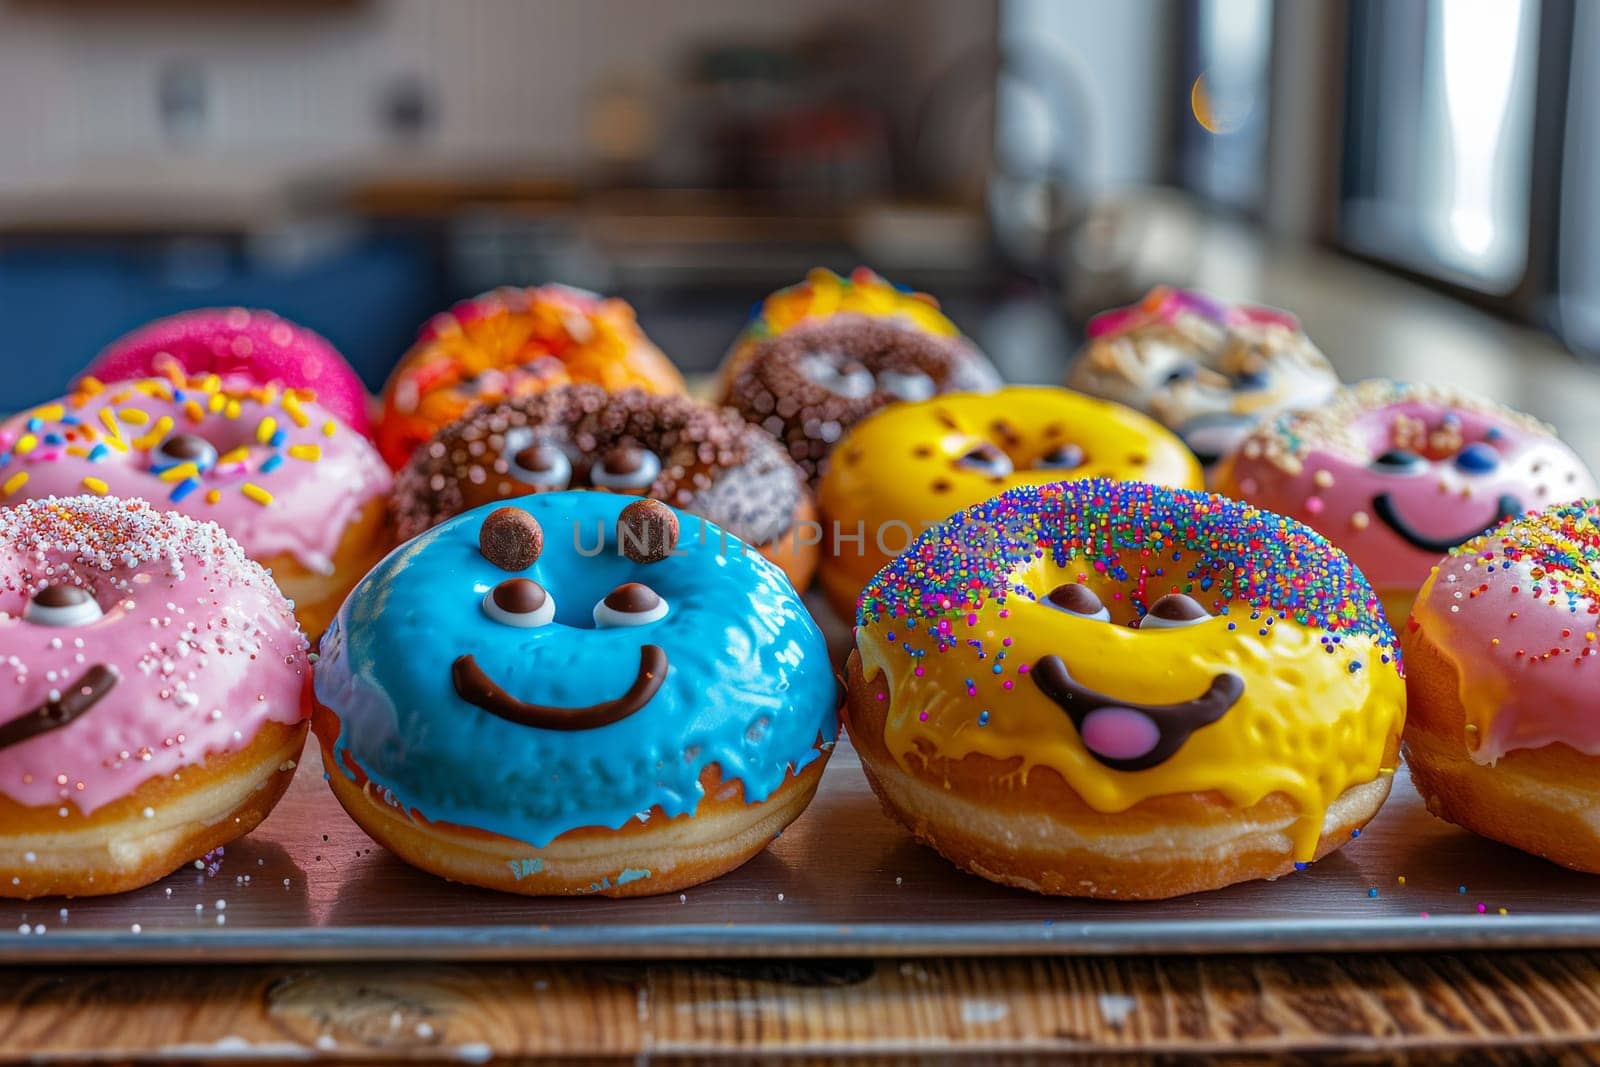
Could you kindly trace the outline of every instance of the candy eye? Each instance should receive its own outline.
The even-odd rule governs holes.
[[[1086,455],[1083,449],[1075,444],[1065,443],[1053,448],[1034,462],[1034,469],[1047,470],[1070,470],[1083,466],[1086,461]]]
[[[919,371],[904,372],[891,370],[883,370],[876,377],[878,387],[900,399],[910,401],[924,400],[933,397],[937,390],[933,379],[928,375]]]
[[[596,627],[602,628],[636,626],[654,622],[666,616],[669,610],[667,602],[648,586],[641,583],[629,582],[617,586],[592,610]]]
[[[1047,594],[1044,603],[1070,614],[1097,621],[1110,622],[1109,612],[1100,599],[1091,589],[1080,583],[1068,583],[1056,587]]]
[[[1455,464],[1459,470],[1471,474],[1485,474],[1493,471],[1499,466],[1500,456],[1497,450],[1484,442],[1472,442],[1463,447],[1454,458]]]
[[[535,488],[557,490],[569,487],[572,472],[571,461],[561,449],[552,444],[534,441],[527,430],[509,432],[506,436],[504,452],[507,457],[507,471],[518,480]]]
[[[1164,595],[1152,604],[1140,624],[1140,629],[1180,628],[1196,624],[1210,618],[1210,614],[1194,599],[1184,594],[1173,593]]]
[[[624,445],[610,449],[590,470],[589,480],[594,487],[617,490],[646,489],[659,477],[661,467],[659,458],[651,452],[636,447]]]
[[[535,628],[547,625],[554,620],[555,604],[553,599],[540,584],[528,578],[519,577],[505,580],[496,585],[483,599],[483,609],[490,618],[506,625],[522,628]]]
[[[98,604],[88,591],[76,585],[57,584],[44,587],[34,594],[25,608],[24,617],[27,621],[50,626],[77,626],[91,623],[101,618],[103,614]]]
[[[194,434],[181,433],[168,436],[150,454],[151,472],[158,473],[191,462],[199,471],[206,471],[214,466],[218,457],[217,449],[208,441]]]
[[[864,399],[870,396],[877,386],[872,373],[859,363],[852,360],[820,354],[807,354],[800,363],[801,373],[811,382],[832,393],[848,399]]]
[[[1013,465],[1008,455],[1002,450],[990,442],[983,442],[972,447],[956,461],[959,465],[993,477],[1003,477],[1013,473]]]
[[[1428,462],[1422,455],[1403,449],[1390,449],[1375,457],[1371,465],[1372,469],[1381,473],[1400,475],[1412,475],[1425,473],[1429,466]]]

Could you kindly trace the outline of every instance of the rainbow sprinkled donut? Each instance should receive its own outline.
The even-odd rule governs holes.
[[[501,287],[460,303],[430,319],[388,379],[382,393],[382,412],[375,439],[386,461],[397,470],[423,442],[479,404],[534,393],[559,384],[592,383],[614,391],[632,386],[663,394],[682,394],[687,387],[676,368],[639,328],[633,309],[626,303],[560,284],[525,288]]]
[[[1373,379],[1345,388],[1317,410],[1289,414],[1255,429],[1217,472],[1218,491],[1293,517],[1318,530],[1347,553],[1378,592],[1394,621],[1405,617],[1415,593],[1440,557],[1476,534],[1527,510],[1595,494],[1596,481],[1580,459],[1543,422],[1462,390]]]
[[[1137,483],[1090,480],[1010,490],[931,529],[873,580],[861,596],[848,679],[847,724],[873,786],[889,811],[955,863],[990,879],[1047,893],[1123,899],[1166,897],[1286,873],[1345,844],[1387,798],[1404,718],[1404,685],[1395,642],[1370,588],[1345,556],[1300,523],[1216,496]]]
[[[1600,873],[1600,833],[1593,819],[1600,783],[1600,500],[1562,504],[1505,524],[1459,545],[1438,565],[1423,586],[1401,637],[1408,664],[1409,713],[1404,748],[1414,781],[1434,814],[1478,833],[1577,869]]]
[[[272,579],[214,524],[151,508],[143,502],[81,495],[0,508],[0,658],[6,683],[0,690],[0,897],[99,895],[137,888],[250,831],[272,809],[291,779],[305,739],[311,671],[305,639]]]
[[[312,392],[321,405],[358,433],[368,434],[367,391],[357,375],[331,343],[314,332],[268,311],[239,308],[215,308],[190,311],[153,321],[112,342],[91,364],[84,374],[106,382],[166,375],[173,361],[184,375],[215,374],[261,386],[273,385]]]
[[[803,282],[771,294],[731,348],[723,368],[721,401],[777,438],[815,483],[833,446],[853,423],[890,403],[961,391],[986,391],[999,387],[999,377],[985,356],[940,311],[933,297],[898,288],[864,267],[843,278],[826,270],[813,270]]]
[[[375,838],[416,866],[451,879],[523,894],[642,895],[672,891],[719,875],[757,854],[810,801],[837,733],[837,690],[822,635],[780,569],[708,523],[651,500],[598,492],[552,492],[478,508],[445,521],[396,550],[356,587],[320,646],[314,726],[333,788],[348,811]]]
[[[1258,421],[1286,410],[1317,406],[1339,385],[1335,372],[1290,313],[1267,307],[1226,303],[1199,291],[1161,286],[1151,290],[1139,304],[1100,313],[1087,324],[1088,341],[1068,376],[1069,387],[1124,404],[1154,417],[1185,439],[1207,467],[1227,453]]]
[[[215,521],[237,539],[251,557],[269,567],[309,633],[320,633],[342,595],[391,544],[384,500],[392,478],[370,443],[302,392],[271,386],[248,386],[213,375],[186,377],[172,367],[170,376],[104,384],[91,377],[80,380],[73,393],[0,423],[0,500],[7,504],[38,498],[87,494],[149,500],[157,507]]]

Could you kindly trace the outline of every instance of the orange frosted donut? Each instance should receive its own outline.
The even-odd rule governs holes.
[[[293,776],[307,730],[311,672],[305,639],[272,579],[217,527],[133,501],[81,496],[0,508],[0,656],[5,684],[0,689],[0,897],[103,895],[143,886],[253,829],[281,797]]]
[[[1045,893],[1119,899],[1162,898],[1290,872],[1346,844],[1387,798],[1404,719],[1405,692],[1394,640],[1370,588],[1344,555],[1297,522],[1210,494],[1098,479],[1013,489],[936,525],[874,578],[861,597],[848,673],[847,726],[873,787],[889,812],[955,863],[988,879]]]
[[[1203,488],[1202,468],[1182,440],[1153,420],[1122,406],[1058,388],[1014,385],[988,394],[954,394],[888,406],[857,424],[840,442],[818,489],[826,536],[834,546],[822,562],[821,583],[838,613],[853,616],[856,597],[869,580],[927,526],[1009,488],[1094,477],[1141,481],[1186,488]]]
[[[346,592],[392,544],[385,499],[393,478],[369,442],[334,418],[307,393],[206,375],[184,377],[174,366],[171,377],[138,379],[105,385],[90,377],[81,380],[70,395],[20,414],[0,426],[0,500],[7,502],[87,493],[148,500],[159,508],[218,522],[252,557],[269,568],[309,634],[320,634]]]
[[[624,302],[558,284],[526,288],[501,287],[459,304],[431,319],[391,374],[382,392],[382,411],[375,438],[386,461],[397,470],[420,444],[479,404],[536,392],[557,384],[592,383],[613,391],[632,386],[656,393],[684,393],[686,385],[676,368],[639,328],[632,308]]]
[[[1458,547],[1437,565],[1422,589],[1402,634],[1410,709],[1403,747],[1414,781],[1434,814],[1475,832],[1573,868],[1600,873],[1600,832],[1594,816],[1600,805],[1600,562],[1600,501],[1588,500],[1557,506],[1505,524]]]

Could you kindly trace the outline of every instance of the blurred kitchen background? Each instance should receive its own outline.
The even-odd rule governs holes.
[[[0,355],[7,409],[49,396],[116,334],[162,313],[209,304],[266,306],[327,334],[376,387],[427,314],[493,284],[563,281],[625,296],[661,345],[690,372],[713,368],[756,298],[814,265],[872,265],[895,280],[933,291],[1014,379],[1059,381],[1086,315],[1167,280],[1292,308],[1348,377],[1383,371],[1466,384],[1554,419],[1600,452],[1591,357],[1600,356],[1600,0],[251,0],[0,0]]]

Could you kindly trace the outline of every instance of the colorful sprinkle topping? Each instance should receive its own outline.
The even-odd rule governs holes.
[[[957,514],[926,532],[871,582],[860,599],[858,625],[904,619],[908,629],[922,624],[936,637],[940,652],[961,643],[943,623],[967,618],[992,599],[1003,605],[1010,595],[1036,600],[1038,594],[1013,580],[1020,567],[1047,554],[1057,566],[1078,565],[1123,585],[1141,616],[1165,593],[1181,592],[1265,634],[1278,618],[1326,631],[1330,643],[1352,633],[1373,638],[1387,661],[1398,656],[1395,640],[1369,585],[1345,556],[1322,537],[1296,521],[1215,495],[1133,482],[1087,481],[1014,489]]]

